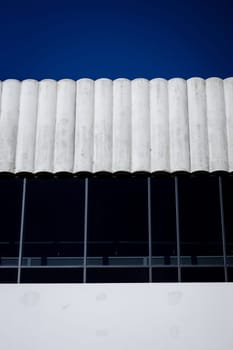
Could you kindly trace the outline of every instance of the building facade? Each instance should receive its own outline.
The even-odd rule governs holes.
[[[176,78],[168,81],[163,79],[137,79],[130,81],[126,79],[73,80],[27,80],[23,81],[7,80],[1,83],[0,136],[0,216],[2,224],[0,243],[0,293],[4,298],[2,322],[11,319],[12,308],[11,301],[15,305],[16,319],[13,323],[22,349],[28,347],[24,344],[30,317],[35,321],[35,328],[30,328],[39,339],[35,349],[51,348],[54,341],[58,349],[68,342],[71,350],[78,345],[85,349],[92,347],[134,349],[143,346],[154,347],[157,343],[158,349],[195,347],[213,349],[223,346],[220,340],[224,336],[226,349],[231,349],[233,342],[231,327],[233,304],[231,298],[233,274],[233,79],[212,78],[205,80],[200,78],[182,79]],[[6,331],[3,338],[5,349],[14,349],[14,341]],[[61,326],[62,311],[68,311],[67,326]],[[47,317],[54,325],[44,327],[40,316]],[[214,336],[211,332],[221,326],[225,328]],[[97,326],[95,320],[98,315],[103,325]],[[22,315],[22,307],[31,309]],[[147,320],[147,326],[143,327],[141,319]],[[23,325],[17,326],[20,319],[24,319]],[[77,331],[73,329],[75,322],[79,325]],[[187,319],[191,320],[189,326],[185,325]],[[46,335],[46,327],[52,333]],[[120,314],[113,305],[118,305]],[[71,311],[76,309],[77,317]],[[198,329],[196,337],[193,328]]]

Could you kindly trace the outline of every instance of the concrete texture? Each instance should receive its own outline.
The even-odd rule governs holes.
[[[210,78],[206,80],[199,78],[192,78],[186,81],[179,78],[168,80],[157,78],[150,81],[143,79],[128,80],[121,78],[113,81],[109,79],[81,79],[77,81],[66,79],[60,81],[48,80],[37,81],[27,80],[20,82],[16,80],[7,80],[0,83],[1,104],[0,113],[0,172],[16,173],[21,172],[65,172],[75,173],[84,171],[96,173],[101,171],[114,172],[122,171],[129,172],[144,171],[148,172],[165,171],[169,172],[180,171],[233,171],[233,78],[222,80],[218,78]]]

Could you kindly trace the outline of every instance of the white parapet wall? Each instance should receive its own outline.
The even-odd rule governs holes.
[[[38,284],[0,285],[0,349],[5,350],[91,350],[95,349],[100,350],[188,350],[233,350],[233,283],[202,283],[178,284],[171,284],[73,284],[54,284]]]

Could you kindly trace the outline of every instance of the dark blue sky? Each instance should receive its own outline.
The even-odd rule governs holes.
[[[102,77],[112,78],[125,77],[132,79],[138,77],[150,78],[159,77],[163,78],[200,76],[206,78],[210,76],[218,76],[222,78],[233,75],[233,0],[165,0],[161,1],[153,0],[85,0],[81,1],[61,0],[0,0],[0,80],[11,78],[23,79],[28,78],[42,79],[47,78],[59,79],[64,78],[78,79],[82,77],[89,77],[95,79]]]

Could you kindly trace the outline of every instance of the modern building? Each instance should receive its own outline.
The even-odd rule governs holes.
[[[212,78],[205,80],[198,78],[184,79],[176,78],[168,81],[163,79],[134,79],[100,80],[81,79],[77,81],[66,79],[60,81],[6,80],[0,84],[0,223],[0,296],[2,339],[2,349],[29,349],[32,345],[36,349],[90,349],[94,346],[98,349],[138,349],[142,347],[165,349],[172,347],[176,349],[232,349],[233,343],[233,203],[233,78],[224,79]]]

